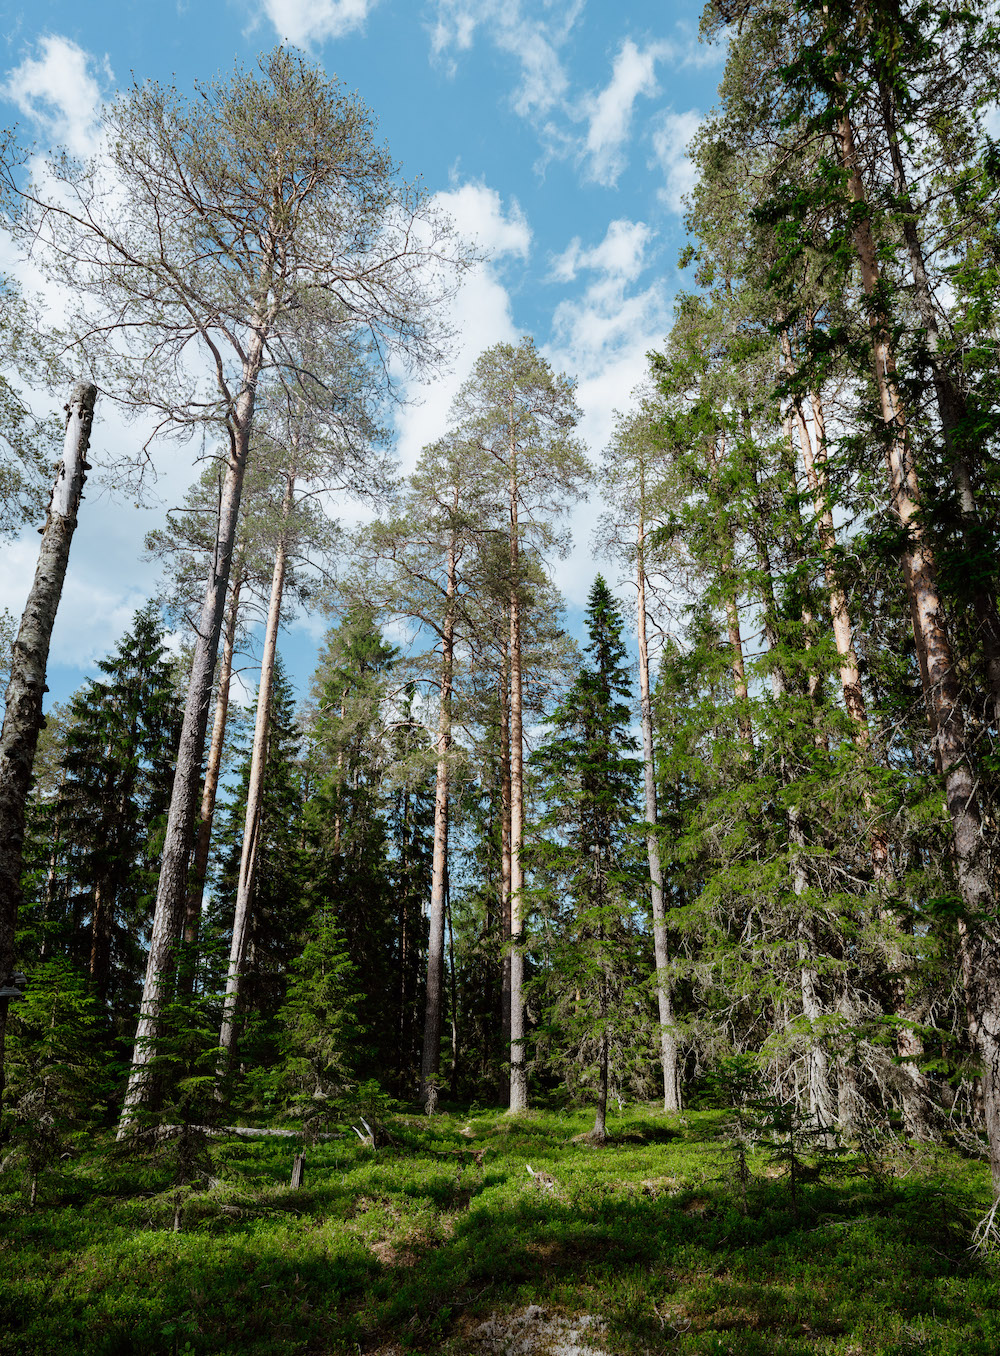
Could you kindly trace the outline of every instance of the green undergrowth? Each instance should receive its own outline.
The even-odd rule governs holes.
[[[947,1149],[852,1151],[802,1163],[794,1201],[785,1169],[775,1154],[734,1154],[722,1112],[694,1112],[677,1118],[640,1107],[615,1120],[608,1145],[596,1148],[580,1138],[590,1121],[568,1113],[534,1113],[514,1119],[496,1112],[388,1118],[374,1150],[352,1133],[309,1147],[304,1187],[288,1187],[296,1142],[284,1139],[213,1141],[195,1187],[173,1187],[170,1161],[123,1158],[96,1143],[41,1179],[37,1208],[29,1210],[18,1177],[0,1176],[0,1339],[4,1356],[87,1356],[329,1353],[476,1352],[475,1328],[488,1316],[538,1304],[555,1314],[597,1314],[606,1324],[600,1344],[612,1353],[731,1353],[735,1356],[797,1356],[801,1353],[947,1353],[992,1356],[1000,1349],[1000,1265],[969,1250],[973,1229],[991,1199],[984,1166]]]

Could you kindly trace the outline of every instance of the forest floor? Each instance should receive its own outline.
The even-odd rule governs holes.
[[[797,1160],[794,1199],[788,1152],[756,1150],[743,1168],[724,1111],[668,1116],[647,1106],[611,1118],[609,1143],[597,1148],[580,1137],[592,1122],[584,1114],[541,1112],[514,1118],[496,1112],[388,1117],[373,1149],[353,1133],[309,1147],[304,1187],[288,1186],[296,1143],[289,1140],[210,1140],[197,1187],[171,1187],[173,1149],[152,1160],[118,1157],[96,1144],[43,1176],[33,1211],[12,1171],[0,1178],[0,1351],[3,1356],[229,1356],[401,1356],[405,1351],[473,1356],[641,1356],[659,1353],[776,1356],[948,1353],[993,1356],[1000,1350],[1000,1259],[970,1250],[973,1230],[991,1200],[986,1170],[953,1148],[891,1148]]]

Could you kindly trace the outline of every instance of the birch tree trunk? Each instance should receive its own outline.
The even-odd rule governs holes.
[[[231,946],[219,1040],[220,1052],[218,1071],[220,1078],[227,1072],[232,1057],[236,1016],[250,924],[257,855],[260,837],[267,746],[277,640],[283,596],[288,546],[288,527],[294,495],[295,473],[288,471],[280,513],[280,522],[264,641],[248,787],[244,829]]]
[[[264,322],[258,317],[244,365],[242,387],[230,420],[230,455],[220,501],[216,549],[199,618],[160,871],[148,961],[129,1078],[117,1138],[127,1137],[136,1114],[150,1090],[150,1062],[155,1058],[164,1007],[169,1000],[188,891],[188,867],[198,805],[202,760],[220,635],[224,615],[255,405],[257,380],[262,366]]]
[[[895,377],[895,368],[887,324],[878,307],[880,277],[877,249],[870,218],[864,208],[866,198],[849,115],[842,110],[839,119],[840,148],[852,200],[860,210],[854,217],[853,241],[870,307],[874,376],[887,435],[886,459],[891,506],[906,534],[902,563],[936,763],[942,777],[952,831],[956,872],[965,912],[959,931],[960,960],[973,1040],[981,1064],[983,1105],[994,1191],[1000,1196],[1000,939],[995,918],[995,904],[984,851],[984,825],[979,803],[973,750],[966,729],[944,609],[937,582],[935,557],[923,529],[916,462]]]
[[[640,466],[639,515],[637,529],[637,574],[638,596],[637,608],[641,721],[643,748],[647,857],[650,875],[656,988],[660,1033],[660,1047],[665,1111],[679,1111],[682,1105],[678,1051],[673,1019],[671,989],[668,971],[669,961],[661,863],[656,829],[658,818],[655,782],[653,735],[647,635],[644,505],[645,501],[644,473]]]
[[[88,464],[87,460],[97,387],[80,383],[73,389],[67,405],[63,455],[57,470],[33,580],[13,649],[0,744],[0,987],[14,970],[16,925],[20,901],[26,804],[39,733],[43,723],[42,708],[50,641],[63,586]],[[0,999],[0,1103],[4,1086],[4,1053],[8,999]]]
[[[456,539],[452,533],[448,549],[444,623],[442,630],[441,694],[438,726],[434,829],[424,1032],[421,1066],[421,1100],[428,1115],[434,1114],[437,1102],[443,1010],[444,950],[448,840],[449,755],[451,740],[455,610],[457,583]]]

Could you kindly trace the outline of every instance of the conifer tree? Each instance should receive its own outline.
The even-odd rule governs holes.
[[[527,1083],[524,1051],[522,851],[524,826],[522,596],[525,573],[522,558],[525,542],[533,542],[539,552],[556,544],[550,520],[582,492],[590,471],[574,429],[580,416],[571,379],[554,373],[527,337],[518,345],[500,343],[485,351],[456,397],[453,412],[460,434],[478,448],[487,464],[492,463],[498,500],[505,503],[508,516],[507,599],[509,634],[510,824],[510,1068],[510,1111],[517,1112],[527,1109]]]
[[[68,938],[72,952],[89,972],[99,1001],[110,1005],[119,1023],[134,1017],[140,968],[155,895],[157,865],[169,796],[180,717],[173,662],[167,657],[158,610],[152,602],[136,613],[132,627],[110,656],[97,664],[102,677],[88,681],[71,701],[54,814],[59,826],[59,865],[65,906],[80,930]]]
[[[626,663],[622,616],[603,578],[598,575],[590,592],[585,616],[588,661],[549,719],[550,735],[531,758],[531,767],[541,777],[544,806],[531,856],[541,908],[546,967],[536,985],[545,996],[555,1064],[565,1068],[577,1062],[579,1083],[593,1086],[597,1109],[592,1136],[596,1143],[605,1140],[609,1083],[613,1071],[623,1083],[630,1065],[649,1063],[651,1026],[641,954],[645,939],[637,927],[637,903],[645,882],[637,861],[635,829],[640,821],[637,800],[640,765],[630,733],[632,691]]]

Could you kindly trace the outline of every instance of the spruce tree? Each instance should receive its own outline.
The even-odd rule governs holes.
[[[143,955],[156,889],[156,869],[169,797],[180,718],[173,663],[167,656],[157,608],[150,603],[136,614],[132,628],[109,657],[98,662],[101,678],[89,680],[71,701],[59,787],[53,812],[59,835],[58,866],[71,954],[89,971],[99,1001],[109,1004],[119,1021],[135,1016]]]
[[[592,1087],[597,1101],[593,1140],[605,1139],[608,1094],[612,1074],[625,1083],[638,1051],[641,1065],[648,1066],[653,1025],[645,982],[651,967],[642,953],[648,938],[638,927],[645,874],[639,866],[635,830],[641,819],[638,809],[639,760],[632,756],[637,745],[629,732],[632,693],[623,638],[624,621],[604,579],[599,574],[590,592],[586,614],[589,660],[549,719],[550,735],[532,757],[531,766],[541,779],[544,808],[532,854],[535,884],[541,911],[544,967],[534,986],[544,1000],[551,1058],[583,1086]]]

